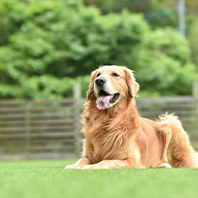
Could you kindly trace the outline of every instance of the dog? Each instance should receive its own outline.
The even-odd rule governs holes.
[[[87,94],[87,99],[85,103],[85,108],[82,122],[83,126],[82,131],[85,135],[83,157],[74,164],[66,166],[65,169],[91,169],[136,168],[169,168],[173,167],[182,168],[198,168],[198,156],[190,144],[188,136],[182,127],[182,125],[177,116],[173,114],[166,114],[159,116],[159,120],[153,121],[139,116],[134,99],[139,89],[139,85],[135,80],[133,72],[124,66],[106,66],[102,66],[98,69],[92,72],[89,88]]]

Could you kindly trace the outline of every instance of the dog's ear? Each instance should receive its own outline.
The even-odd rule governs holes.
[[[96,76],[97,70],[96,70],[92,72],[90,82],[89,88],[87,92],[87,100],[91,100],[92,97],[94,97],[94,83]]]
[[[136,81],[135,79],[132,71],[126,68],[125,70],[126,76],[126,81],[128,88],[128,92],[130,97],[134,98],[139,90],[139,85]]]

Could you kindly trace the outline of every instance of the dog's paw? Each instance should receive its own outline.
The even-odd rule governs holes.
[[[68,165],[64,168],[67,169],[75,169],[75,166],[73,165]]]
[[[87,165],[82,168],[83,170],[92,169],[96,169],[95,165]]]
[[[74,165],[68,165],[64,168],[67,169],[81,169],[81,167]]]
[[[170,164],[168,163],[163,163],[159,165],[158,168],[172,168]]]

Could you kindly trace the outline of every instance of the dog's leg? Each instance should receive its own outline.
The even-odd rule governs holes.
[[[171,134],[172,134],[171,141],[170,141],[168,149],[171,156],[172,165],[173,167],[182,168],[197,168],[198,166],[195,155],[195,152],[190,144],[188,135],[183,128],[181,123],[176,116],[172,115],[165,114],[165,115],[160,117],[160,122],[164,129],[167,125],[167,128],[171,128],[172,129]]]
[[[168,161],[167,156],[167,152],[168,148],[172,135],[171,131],[173,130],[168,127],[166,127],[162,126],[162,130],[161,133],[160,133],[163,144],[163,149],[161,159],[162,157],[162,162],[164,163],[162,163],[157,167],[160,168],[171,168],[171,166]]]
[[[132,163],[135,161],[131,159],[127,159],[129,160],[104,160],[99,163],[91,165],[86,165],[88,166],[83,167],[83,169],[111,169],[128,168],[142,168],[141,165],[136,164],[138,163]]]
[[[88,158],[81,158],[83,159],[79,159],[74,165],[68,165],[64,168],[67,169],[81,169],[85,166],[91,164]]]

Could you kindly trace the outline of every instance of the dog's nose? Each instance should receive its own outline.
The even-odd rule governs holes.
[[[100,87],[105,84],[106,80],[107,79],[100,77],[102,78],[97,78],[95,81],[96,85]]]

